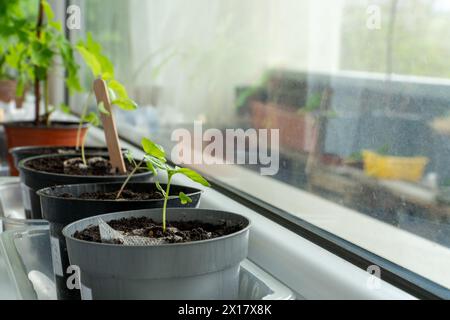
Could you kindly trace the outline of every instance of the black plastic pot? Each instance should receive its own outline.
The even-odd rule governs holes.
[[[24,206],[27,218],[36,219],[42,219],[40,200],[36,193],[36,191],[44,188],[61,185],[95,183],[101,183],[124,182],[128,175],[100,176],[88,176],[72,175],[52,173],[42,171],[38,171],[27,167],[27,162],[36,159],[50,157],[62,157],[66,158],[75,157],[80,157],[80,155],[44,155],[25,159],[19,162],[20,180],[21,180]],[[130,182],[146,182],[150,180],[152,176],[152,172],[146,171],[135,174],[131,179]],[[87,154],[88,158],[100,154]],[[105,157],[104,153],[99,155]]]
[[[128,210],[132,210],[156,208],[162,208],[163,204],[163,199],[153,200],[135,200],[131,201],[125,200],[91,200],[77,199],[76,197],[83,193],[90,192],[113,192],[119,190],[122,184],[118,183],[107,183],[105,184],[84,184],[52,187],[43,189],[37,192],[41,200],[43,218],[49,221],[53,263],[55,274],[55,280],[58,299],[67,300],[80,299],[80,291],[75,289],[69,289],[67,285],[67,281],[71,274],[66,272],[70,264],[68,257],[65,239],[62,233],[62,229],[67,225],[75,221],[104,213],[110,213]],[[168,207],[172,208],[181,207],[189,207],[194,208],[198,206],[202,190],[176,185],[171,185],[171,194],[176,195],[183,192],[192,198],[192,203],[183,205],[178,198],[173,198],[168,200]],[[131,183],[127,185],[127,189],[136,192],[143,192],[156,189],[155,183]],[[70,194],[74,196],[70,198],[62,196],[64,194]],[[160,185],[165,188],[164,184]]]
[[[13,157],[15,166],[18,167],[19,162],[24,159],[28,158],[42,155],[59,154],[75,154],[80,153],[80,150],[77,150],[76,147],[54,146],[23,146],[21,147],[16,147],[9,150]],[[109,150],[105,147],[85,147],[85,152],[88,154],[107,154]],[[126,148],[121,150],[125,153]]]

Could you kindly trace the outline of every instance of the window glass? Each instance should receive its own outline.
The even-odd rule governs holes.
[[[450,181],[450,45],[446,38],[450,31],[450,2],[446,0],[313,0],[144,0],[92,0],[73,2],[82,8],[83,28],[71,31],[74,39],[88,31],[98,39],[115,64],[117,77],[126,84],[130,94],[141,107],[135,112],[116,111],[121,135],[138,143],[143,136],[150,136],[165,146],[174,161],[194,166],[208,175],[316,225],[450,289]]]

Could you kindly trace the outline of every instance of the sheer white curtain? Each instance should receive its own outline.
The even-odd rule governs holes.
[[[181,112],[185,121],[191,121],[198,118],[214,121],[224,120],[233,114],[234,88],[240,84],[251,83],[259,78],[268,64],[270,39],[270,0],[227,1],[213,0],[195,0],[191,1],[175,0],[168,1],[162,0],[138,1],[130,1],[130,21],[133,53],[131,59],[135,78],[131,79],[133,86],[160,88],[158,107]]]
[[[108,38],[120,37],[121,41],[104,46],[114,61],[119,78],[126,83],[129,90],[141,104],[153,104],[172,121],[191,122],[196,119],[206,120],[215,124],[227,122],[233,117],[236,86],[256,83],[268,68],[283,68],[291,70],[328,70],[337,68],[339,53],[339,10],[342,0],[188,0],[140,0],[120,1],[91,0],[84,1],[83,8],[87,13],[99,17],[85,29],[95,35],[109,31],[116,33]],[[107,34],[101,39],[108,39]]]

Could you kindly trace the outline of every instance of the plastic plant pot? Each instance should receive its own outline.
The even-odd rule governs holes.
[[[207,240],[171,244],[130,246],[83,241],[73,237],[75,232],[84,230],[87,226],[98,225],[99,216],[106,222],[122,218],[139,217],[148,217],[160,223],[162,218],[162,209],[156,209],[121,212],[103,215],[80,220],[65,227],[63,231],[66,241],[70,263],[80,268],[82,299],[174,299],[178,300],[193,299],[238,299],[238,294],[240,263],[247,257],[250,220],[240,215],[227,212],[204,209],[171,209],[167,210],[168,221],[200,221],[206,223],[217,223],[224,220],[228,223],[243,225],[242,229],[229,235]]]
[[[49,187],[60,185],[76,184],[95,183],[124,182],[128,175],[93,176],[72,175],[57,173],[53,173],[35,170],[27,167],[27,162],[36,159],[50,157],[79,157],[79,155],[45,155],[41,156],[33,157],[22,160],[19,164],[20,178],[22,186],[24,208],[28,218],[37,219],[42,219],[40,200],[36,192],[38,190]],[[146,182],[150,180],[153,174],[150,171],[135,173],[129,182]],[[93,153],[86,156],[95,156]]]
[[[80,300],[80,291],[76,289],[69,289],[66,283],[70,275],[65,272],[70,265],[68,257],[65,239],[62,233],[62,229],[68,224],[78,220],[105,213],[120,212],[118,211],[157,208],[162,208],[163,204],[163,198],[150,200],[88,200],[77,198],[76,197],[84,193],[99,192],[112,192],[117,191],[121,188],[121,183],[110,183],[106,184],[85,184],[53,187],[42,189],[37,192],[41,199],[42,213],[44,219],[49,221],[50,233],[52,248],[52,256],[54,265],[55,277],[55,281],[58,299],[63,300]],[[194,208],[198,206],[202,191],[198,189],[176,185],[171,185],[172,193],[177,196],[179,192],[183,192],[191,198],[192,202],[185,205],[182,205],[178,197],[168,199],[168,207],[189,207]],[[147,183],[128,183],[126,189],[136,192],[143,192],[156,189],[155,185]],[[72,194],[72,198],[61,196],[65,194]],[[164,188],[167,186],[160,184]]]
[[[9,152],[12,156],[14,160],[14,164],[16,168],[17,168],[20,161],[27,158],[43,155],[58,154],[77,154],[81,152],[73,146],[23,146],[19,147],[12,148]],[[88,154],[108,154],[108,149],[105,147],[85,147],[85,152]],[[126,148],[121,150],[125,153]]]

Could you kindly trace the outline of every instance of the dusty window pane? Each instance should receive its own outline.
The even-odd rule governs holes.
[[[261,168],[268,168],[268,162],[249,163],[261,150],[249,143],[236,150],[245,164],[228,165],[191,163],[199,169],[246,192],[445,286],[450,288],[450,281],[446,267],[450,262],[450,64],[450,45],[446,38],[450,31],[450,3],[445,0],[356,1],[278,0],[221,0],[123,1],[90,0],[80,1],[85,11],[85,31],[91,31],[109,52],[117,66],[118,76],[142,107],[132,114],[117,113],[122,134],[137,141],[143,136],[152,135],[169,149],[177,143],[169,138],[176,128],[183,128],[193,133],[196,121],[200,121],[203,131],[214,129],[225,136],[226,129],[279,129],[279,140],[270,148],[279,155],[278,164],[272,175],[262,175]],[[225,148],[210,155],[226,158]],[[210,141],[201,141],[200,151],[207,146]]]

